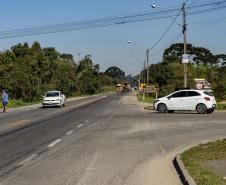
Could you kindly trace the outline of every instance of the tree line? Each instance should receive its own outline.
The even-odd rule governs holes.
[[[188,86],[193,89],[195,85],[194,78],[203,78],[210,82],[212,88],[215,95],[218,99],[226,99],[226,54],[214,54],[209,50],[205,48],[201,47],[196,47],[191,44],[187,44],[187,49],[188,53],[193,57],[192,61],[188,65]],[[175,43],[165,50],[163,54],[162,62],[157,64],[150,65],[149,70],[149,83],[154,84],[159,86],[160,90],[160,96],[163,96],[173,91],[177,88],[183,87],[184,77],[184,70],[182,62],[183,47],[183,43]],[[144,76],[146,76],[146,71],[142,71],[141,75],[142,77],[142,81],[145,81]]]
[[[112,90],[117,82],[124,74],[120,74],[120,76],[114,76],[108,73],[109,68],[105,73],[101,73],[99,64],[93,64],[92,57],[89,55],[86,56],[77,63],[75,63],[72,54],[60,53],[53,47],[42,48],[39,42],[35,41],[31,47],[26,43],[16,45],[11,47],[11,49],[0,53],[0,89],[6,89],[12,99],[20,99],[24,101],[35,101],[40,99],[47,90],[60,90],[68,96],[84,94],[92,94],[108,90]],[[118,67],[121,73],[123,73]]]

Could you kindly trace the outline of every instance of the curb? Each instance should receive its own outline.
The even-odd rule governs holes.
[[[182,184],[185,185],[196,185],[195,181],[193,179],[188,172],[185,167],[184,164],[181,159],[181,155],[180,154],[176,156],[173,161],[173,164],[178,174]]]

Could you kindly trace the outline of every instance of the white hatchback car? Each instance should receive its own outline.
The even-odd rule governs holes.
[[[60,91],[48,91],[43,98],[42,106],[45,107],[52,107],[56,106],[58,107],[65,106],[65,100],[66,102],[65,95]]]
[[[160,113],[166,113],[164,112],[172,113],[175,111],[186,111],[184,110],[192,111],[196,111],[201,114],[210,113],[212,113],[216,107],[216,102],[215,98],[212,94],[211,92],[202,90],[180,90],[166,96],[158,99],[154,101],[153,108],[154,106],[154,110],[156,110]]]

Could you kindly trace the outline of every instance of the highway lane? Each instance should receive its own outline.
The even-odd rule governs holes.
[[[107,96],[112,95],[110,94],[101,94],[103,95],[98,95],[87,97],[72,98],[72,99],[66,101],[66,107],[62,107],[60,108],[56,107],[50,108],[42,108],[41,105],[36,105],[15,109],[11,109],[6,113],[0,113],[0,125],[1,123],[0,130],[0,136],[8,133],[17,129],[23,128],[25,126],[30,126],[35,123],[40,122],[44,120],[50,119],[55,116],[70,111],[71,109],[73,110],[88,103],[94,102]]]
[[[159,114],[155,112],[143,109],[136,100],[135,96],[127,94],[123,95],[114,95],[66,114],[34,126],[0,138],[0,158],[2,167],[0,171],[1,177],[0,185],[65,185],[153,185],[163,184],[172,185],[179,185],[180,183],[172,164],[172,160],[178,152],[194,144],[205,141],[219,138],[226,137],[226,114],[216,112],[209,115],[201,115],[190,112],[170,114]]]
[[[17,119],[18,114],[26,118],[31,117],[35,114],[38,116],[42,115],[43,120],[28,127],[11,132],[1,136],[0,139],[0,176],[4,177],[3,176],[18,167],[17,163],[25,158],[30,154],[36,152],[41,153],[47,150],[46,145],[52,142],[57,138],[66,135],[70,131],[78,129],[84,125],[89,125],[95,122],[96,120],[101,119],[102,113],[102,108],[108,104],[104,98],[101,96],[97,98],[90,97],[85,100],[71,102],[70,109],[65,109],[57,116],[48,117],[48,120],[45,119],[46,114],[42,111],[53,112],[58,109],[37,109],[31,110],[24,112],[20,112],[13,115],[13,119]],[[85,104],[79,108],[73,108],[73,105],[78,105],[78,103]],[[116,98],[119,96],[109,95],[109,98]],[[95,103],[86,103],[94,100]],[[10,119],[10,113],[6,116],[8,116]],[[91,108],[95,111],[90,111]],[[99,108],[95,107],[98,106]]]

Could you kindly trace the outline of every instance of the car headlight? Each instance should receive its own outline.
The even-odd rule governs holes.
[[[154,104],[160,101],[161,100],[156,100],[155,99]]]

